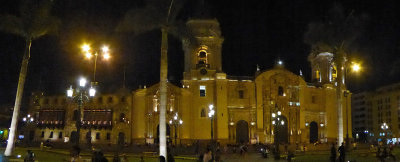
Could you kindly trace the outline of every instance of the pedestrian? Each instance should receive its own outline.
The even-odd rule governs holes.
[[[388,156],[390,157],[395,161],[396,161],[396,157],[392,154],[393,147],[392,145],[389,149]]]
[[[80,150],[79,146],[73,146],[73,148],[71,152],[71,157],[70,162],[81,162],[83,161],[80,155]]]
[[[338,149],[339,155],[339,162],[344,162],[345,160],[345,149],[343,141],[341,145]]]
[[[122,154],[121,162],[128,162],[128,159],[125,153]],[[140,162],[144,162],[143,157],[142,155],[141,158],[143,161]]]
[[[207,152],[205,153],[204,154],[203,158],[203,162],[208,162],[212,160],[212,153],[210,148],[207,148]]]
[[[166,160],[164,156],[159,156],[159,161],[162,162],[166,162]]]
[[[24,162],[34,162],[35,161],[35,157],[34,153],[30,150],[27,150],[27,154],[24,159]]]
[[[336,144],[332,143],[331,152],[330,160],[331,162],[335,162],[336,160],[337,153],[336,150],[335,145]]]
[[[167,157],[168,160],[166,161],[171,162],[175,162],[175,161],[173,156],[170,152]]]

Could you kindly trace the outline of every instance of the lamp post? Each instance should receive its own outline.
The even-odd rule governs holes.
[[[386,135],[387,137],[387,131],[389,127],[385,121],[384,123],[382,123],[381,127],[382,131],[383,129],[384,135],[383,143],[386,144],[387,143],[386,139],[387,141]]]
[[[346,89],[345,91],[344,89],[343,96],[344,96],[346,100],[345,101],[346,120],[346,145],[348,148],[350,140],[349,137],[349,132],[348,115],[349,112],[348,107],[348,96],[350,93],[350,91]],[[350,66],[352,71],[357,73],[358,72],[361,70],[361,67],[359,63],[351,62]],[[346,67],[345,73],[345,77],[348,75],[348,70]],[[346,77],[345,79],[344,81],[346,82],[346,81]],[[345,82],[344,85],[346,85]]]
[[[211,127],[211,145],[212,155],[212,159],[215,160],[214,155],[215,157],[214,148],[213,133],[213,126],[215,110],[214,111],[214,107],[211,103],[211,105],[209,105],[209,111],[208,115],[210,119]]]
[[[27,114],[27,116],[22,118],[22,121],[28,123],[34,122],[34,117],[29,114]]]
[[[174,130],[175,130],[174,132],[175,146],[177,145],[177,127],[178,125],[182,125],[183,123],[183,121],[178,117],[178,113],[176,113],[174,117],[172,117],[174,118],[170,120],[169,123],[174,125]]]
[[[346,54],[343,48],[339,48],[336,54],[335,61],[337,68],[337,76],[336,81],[337,85],[336,87],[338,112],[337,111],[338,121],[338,145],[342,145],[340,144],[342,143],[344,138],[343,137],[343,107],[342,101],[343,97],[345,91],[347,91],[346,84],[347,71],[347,67],[348,63],[346,58]],[[358,73],[361,69],[361,68],[360,64],[352,62],[350,66],[353,71]],[[348,146],[348,142],[349,138],[348,137],[348,133],[346,133],[346,146]],[[347,107],[347,99],[346,102],[346,117],[348,112]],[[348,118],[346,118],[347,123],[348,122]],[[347,131],[348,129],[348,123],[347,125]]]
[[[273,125],[277,127],[279,126],[283,126],[285,125],[285,121],[281,118],[281,111],[278,110],[275,114],[275,112],[271,113],[272,122],[272,126]],[[278,143],[277,142],[274,138],[274,144],[280,144]],[[277,129],[276,131],[275,129],[275,135],[273,136],[276,136]]]
[[[85,87],[87,82],[85,78],[81,78],[79,81],[79,86],[74,90],[72,87],[72,85],[67,91],[67,97],[71,98],[73,101],[77,103],[78,107],[77,113],[76,116],[76,125],[77,133],[76,145],[79,145],[80,137],[80,130],[83,119],[83,110],[82,108],[83,104],[89,100],[89,97],[94,97],[96,92],[96,91],[93,87],[87,88],[89,87]]]
[[[96,51],[98,50],[92,51],[91,47],[87,44],[83,44],[85,45],[82,45],[82,50],[86,58],[90,60],[94,55],[94,62],[93,79],[92,86],[97,85],[96,78],[96,73],[97,63],[98,53],[101,53],[103,57],[104,60],[109,60],[111,56],[110,55],[109,50],[110,52],[109,47],[104,45],[101,49],[101,51]]]
[[[368,142],[369,131],[368,130],[364,130],[365,136],[365,142]]]

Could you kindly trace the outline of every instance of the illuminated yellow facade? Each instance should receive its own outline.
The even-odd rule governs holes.
[[[237,76],[228,76],[222,69],[222,45],[224,40],[222,36],[218,21],[214,19],[189,20],[186,24],[197,39],[197,43],[183,42],[183,49],[185,53],[184,64],[184,73],[181,87],[168,83],[167,121],[172,120],[173,115],[178,114],[183,121],[183,125],[177,125],[175,130],[175,125],[167,125],[167,131],[170,141],[174,142],[175,132],[179,143],[185,144],[200,141],[209,141],[211,137],[211,124],[213,124],[214,139],[223,144],[249,142],[271,143],[275,142],[286,143],[334,142],[338,138],[336,80],[336,68],[333,62],[333,54],[324,52],[312,53],[309,58],[312,65],[312,83],[307,83],[301,75],[297,75],[285,69],[282,62],[278,62],[274,68],[263,71],[257,70],[254,76],[249,77]],[[111,123],[110,127],[92,129],[92,140],[96,138],[96,132],[100,133],[100,143],[118,143],[116,138],[122,132],[127,143],[157,143],[159,118],[159,83],[146,88],[141,88],[125,95],[113,94],[114,102],[107,104],[94,101],[86,105],[85,109],[103,110],[112,113],[111,117],[102,117],[100,122]],[[66,136],[75,129],[74,122],[71,116],[71,112],[76,109],[76,105],[66,104],[59,108],[65,110],[65,118],[66,124],[58,131],[64,131]],[[351,138],[351,113],[349,94],[343,101],[346,106],[343,112],[344,120],[344,130],[349,130],[349,137]],[[47,140],[47,133],[52,130],[46,127],[45,129],[37,129],[35,139],[40,140]],[[212,122],[208,115],[209,105],[213,105],[216,112]],[[38,106],[32,113],[38,112],[47,106]],[[85,129],[81,136],[81,141],[85,140],[84,134],[89,130]],[[120,120],[121,113],[126,114],[126,120]],[[40,132],[45,130],[45,138],[40,138]],[[104,137],[107,133],[111,134],[111,141]],[[120,102],[120,97],[126,97],[125,103]]]

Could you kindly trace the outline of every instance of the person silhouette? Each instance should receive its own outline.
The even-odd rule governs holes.
[[[341,145],[338,149],[339,155],[339,160],[340,162],[344,162],[345,160],[345,149],[343,141]]]

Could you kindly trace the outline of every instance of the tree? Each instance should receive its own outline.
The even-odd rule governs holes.
[[[362,34],[365,24],[367,18],[366,15],[356,16],[354,15],[354,11],[352,11],[346,16],[344,9],[341,5],[334,3],[333,7],[329,10],[329,14],[328,21],[324,22],[313,22],[308,25],[308,29],[304,36],[304,42],[312,46],[312,53],[310,56],[311,59],[314,55],[317,55],[321,52],[330,52],[334,54],[334,60],[337,67],[337,85],[336,90],[337,96],[338,138],[338,146],[343,142],[343,136],[344,132],[343,127],[343,95],[346,90],[345,79],[345,71],[346,67],[347,53],[352,50],[357,42],[357,38]],[[349,140],[348,133],[346,133],[346,139],[348,144]],[[346,115],[348,112],[346,109]],[[348,125],[345,127],[348,129]]]
[[[25,42],[25,50],[23,55],[21,67],[19,77],[17,90],[15,102],[8,140],[7,146],[4,155],[7,156],[11,156],[14,146],[16,132],[17,128],[18,120],[25,81],[28,69],[28,65],[30,57],[30,50],[32,41],[45,35],[56,32],[59,24],[59,20],[55,17],[51,15],[51,11],[52,3],[50,0],[26,0],[21,3],[19,12],[21,14],[17,16],[13,15],[0,15],[0,30],[9,33],[17,35],[24,38]]]
[[[169,1],[159,0],[149,0],[147,6],[141,9],[135,9],[128,11],[121,23],[117,26],[117,31],[126,32],[133,32],[137,34],[143,33],[152,30],[157,29],[161,29],[161,44],[160,79],[160,103],[159,114],[160,150],[160,156],[167,158],[166,129],[166,116],[167,94],[167,86],[168,64],[167,56],[168,48],[168,34],[171,34],[180,39],[184,41],[195,42],[189,31],[186,27],[185,24],[178,20],[177,21],[177,16],[183,4],[183,0],[175,2],[173,0]]]

